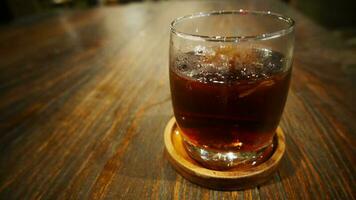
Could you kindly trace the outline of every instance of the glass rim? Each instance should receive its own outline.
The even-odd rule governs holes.
[[[292,18],[273,12],[269,11],[261,11],[240,9],[238,10],[227,10],[215,11],[201,12],[183,16],[175,19],[170,23],[170,27],[171,33],[184,38],[192,40],[200,41],[223,42],[239,42],[254,41],[267,40],[276,38],[281,37],[290,33],[294,30],[295,22]],[[276,31],[273,31],[260,34],[243,36],[233,36],[205,35],[193,34],[182,31],[176,30],[176,25],[185,20],[216,15],[232,15],[230,14],[239,15],[244,15],[249,14],[263,16],[271,16],[279,20],[284,21],[284,23],[288,24],[288,27],[280,29]]]

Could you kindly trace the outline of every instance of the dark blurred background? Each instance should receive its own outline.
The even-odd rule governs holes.
[[[285,2],[311,18],[316,22],[328,29],[345,38],[352,39],[351,43],[356,43],[356,32],[356,0],[279,0]],[[148,1],[160,1],[158,0],[0,0],[0,25],[5,25],[14,21],[19,21],[53,14],[62,10],[76,8],[76,9],[85,8],[102,5],[108,5],[125,4],[133,2]]]

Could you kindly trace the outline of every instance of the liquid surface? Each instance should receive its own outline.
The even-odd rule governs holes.
[[[230,47],[223,47],[212,49],[200,48],[195,51],[181,54],[171,61],[170,70],[170,78],[173,107],[177,122],[185,138],[193,144],[204,148],[223,151],[257,151],[271,144],[275,130],[278,125],[286,99],[290,80],[290,70],[284,66],[286,62],[282,54],[264,49],[238,49]]]

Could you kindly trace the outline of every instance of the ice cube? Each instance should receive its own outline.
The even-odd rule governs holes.
[[[259,89],[260,89],[274,85],[274,80],[270,79],[272,80],[265,80],[260,83],[256,86],[251,88],[249,88],[243,91],[239,94],[239,98],[242,98],[247,96],[251,94]]]

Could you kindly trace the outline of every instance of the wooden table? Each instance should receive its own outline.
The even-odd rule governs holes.
[[[172,2],[133,4],[69,12],[49,18],[38,18],[0,28],[0,199],[190,199],[355,199],[355,168],[356,164],[355,147],[356,113],[355,101],[356,71],[355,48],[349,48],[338,38],[296,11],[277,1],[240,0],[235,2],[219,1]],[[287,151],[279,170],[269,182],[259,187],[243,191],[227,192],[209,190],[190,183],[175,172],[164,156],[163,131],[166,123],[172,116],[168,78],[168,68],[169,22],[175,17],[198,11],[240,8],[270,10],[289,15],[296,20],[296,44],[292,84],[281,126],[286,133]]]

